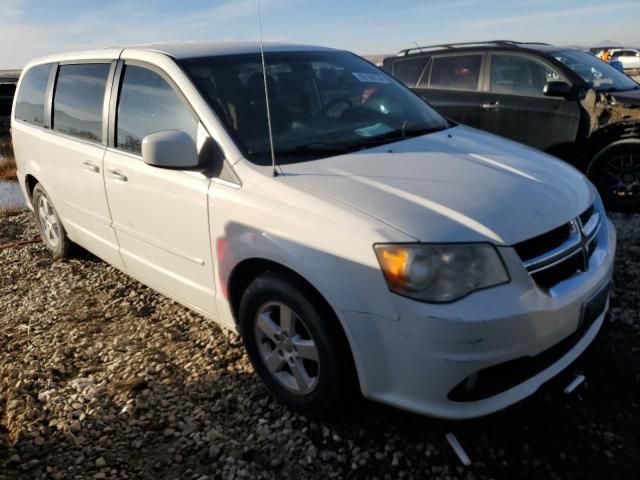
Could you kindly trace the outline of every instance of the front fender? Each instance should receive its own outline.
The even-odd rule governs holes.
[[[266,198],[241,189],[233,189],[217,185],[210,190],[211,240],[214,249],[219,311],[225,312],[223,322],[235,328],[235,324],[229,303],[228,283],[235,267],[247,259],[261,259],[279,264],[301,276],[317,290],[340,317],[343,311],[365,312],[396,320],[398,315],[390,298],[390,294],[373,249],[373,243],[412,240],[391,227],[379,224],[360,212],[355,213],[343,205],[320,201],[309,201],[308,194],[300,195],[293,189],[285,194]],[[282,198],[290,200],[285,203]]]

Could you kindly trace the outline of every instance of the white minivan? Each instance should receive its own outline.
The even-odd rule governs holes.
[[[471,418],[499,410],[525,398],[575,360],[595,338],[607,311],[616,240],[614,229],[592,184],[577,169],[533,149],[449,121],[401,84],[357,55],[335,49],[279,44],[265,45],[265,73],[256,44],[186,43],[115,48],[54,56],[31,62],[23,71],[14,102],[12,131],[21,185],[39,226],[44,243],[56,258],[67,255],[73,242],[172,299],[242,335],[251,362],[271,393],[290,408],[313,415],[339,407],[359,390],[365,397],[417,413],[448,418]],[[270,122],[276,166],[271,162]]]

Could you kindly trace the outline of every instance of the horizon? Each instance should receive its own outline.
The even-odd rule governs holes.
[[[593,0],[565,0],[560,6],[556,0],[516,0],[507,6],[496,0],[436,0],[426,5],[417,0],[410,0],[381,4],[360,1],[348,3],[329,0],[322,3],[305,0],[261,0],[263,31],[265,40],[321,45],[346,49],[364,56],[392,54],[415,45],[441,44],[507,38],[522,41],[537,41],[567,46],[593,47],[608,42],[622,46],[640,47],[640,36],[635,25],[640,12],[640,1],[622,0],[605,5]],[[149,1],[117,0],[105,5],[95,0],[61,0],[54,6],[42,6],[35,0],[3,0],[3,14],[0,20],[0,42],[5,45],[19,44],[19,48],[5,49],[0,61],[0,70],[20,69],[31,59],[55,53],[120,45],[193,40],[239,40],[258,41],[255,0],[216,1],[186,0],[177,5],[170,0]],[[366,25],[366,30],[355,26]]]

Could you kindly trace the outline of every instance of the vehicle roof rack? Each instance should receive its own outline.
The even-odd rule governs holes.
[[[531,45],[541,45],[550,46],[550,44],[541,42],[522,42],[507,40],[492,40],[490,41],[468,42],[445,44],[426,46],[419,46],[406,49],[399,51],[397,56],[404,56],[415,53],[422,53],[436,50],[449,49],[454,49],[464,47],[472,47],[476,46],[480,47],[487,46],[508,46]]]

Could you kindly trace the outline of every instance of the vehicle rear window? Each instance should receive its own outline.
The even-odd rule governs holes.
[[[426,56],[421,58],[417,58],[397,60],[393,66],[393,75],[399,80],[410,87],[414,87],[418,81],[423,70],[426,65],[428,59]]]
[[[478,54],[466,55],[442,56],[433,59],[430,78],[430,88],[443,89],[466,90],[477,90],[479,86],[480,73],[482,61],[482,55]]]
[[[78,64],[76,65],[61,65],[59,69],[53,104],[53,130],[84,139],[98,142],[102,141],[102,121],[105,91],[111,64]]]
[[[197,142],[198,120],[190,109],[162,76],[155,72],[146,68],[129,65],[125,67],[118,105],[116,141],[117,148],[140,155],[142,142],[145,136],[157,132],[167,130],[179,130],[188,134]]]
[[[52,64],[36,65],[31,68],[25,73],[18,92],[15,110],[15,118],[29,123],[35,125],[44,126],[44,107],[47,87],[50,74],[52,68]]]
[[[560,80],[563,78],[559,74],[535,59],[520,55],[506,54],[493,54],[491,61],[491,73],[490,90],[495,93],[532,96],[543,96],[543,91],[547,82]]]

